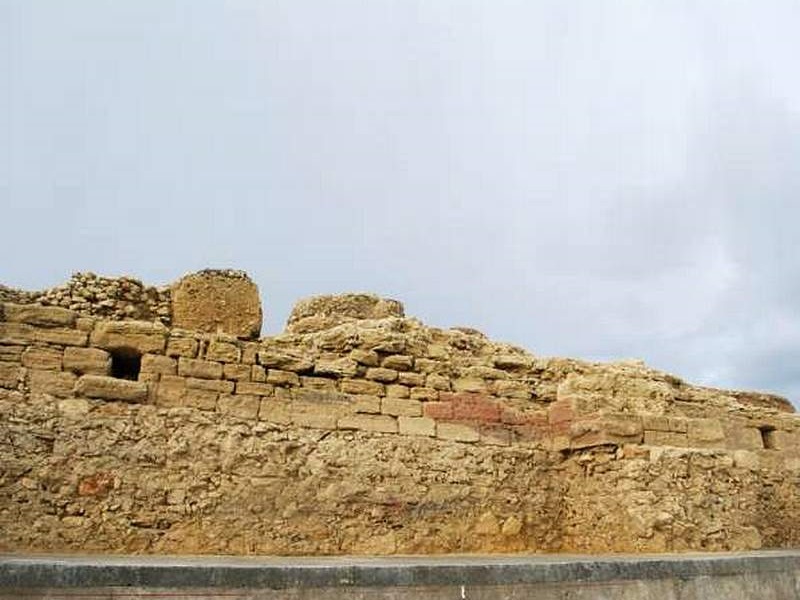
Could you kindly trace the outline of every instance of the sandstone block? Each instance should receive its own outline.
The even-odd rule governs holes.
[[[399,371],[409,371],[413,368],[414,360],[412,356],[404,355],[391,355],[384,358],[382,365],[384,368],[393,369]]]
[[[80,395],[91,398],[129,402],[143,402],[147,399],[148,389],[145,383],[95,375],[83,375],[78,380],[75,386],[75,391]]]
[[[172,321],[174,326],[209,333],[224,333],[247,339],[254,339],[259,336],[262,323],[262,311],[258,288],[245,273],[237,271],[207,270],[185,276],[175,284],[172,290]]]
[[[21,358],[26,346],[18,345],[0,345],[0,362],[21,362]]]
[[[306,388],[300,388],[292,390],[292,395],[297,400],[311,404],[322,403],[335,403],[346,404],[349,400],[348,396],[335,391],[308,389]]]
[[[166,355],[175,358],[181,357],[190,358],[196,358],[198,353],[198,340],[190,337],[178,337],[171,335],[167,343],[166,350]]]
[[[181,377],[165,375],[160,378],[156,388],[155,401],[159,406],[172,407],[182,406],[186,388],[186,379]]]
[[[390,416],[382,415],[355,414],[341,417],[338,421],[338,428],[345,430],[358,430],[388,433],[398,433],[398,423],[396,419]]]
[[[176,359],[165,356],[153,354],[144,354],[141,359],[141,373],[150,374],[175,375],[177,371],[177,363]]]
[[[367,395],[359,395],[353,397],[353,411],[357,413],[378,414],[381,412],[381,398]]]
[[[205,355],[206,360],[216,361],[230,363],[235,363],[239,362],[241,355],[240,349],[236,344],[228,342],[216,340],[210,342]]]
[[[223,377],[228,380],[239,381],[250,381],[251,377],[251,373],[254,365],[230,363],[223,364]]]
[[[313,404],[302,402],[292,402],[290,408],[292,424],[302,427],[333,430],[331,429],[336,429],[336,424],[343,411],[341,407],[335,405],[331,406]]]
[[[403,435],[408,435],[434,437],[436,434],[436,422],[432,419],[424,417],[412,417],[400,416],[398,419],[398,425],[399,433]]]
[[[366,378],[372,380],[387,383],[395,382],[398,378],[398,372],[395,370],[384,368],[369,368],[366,372]]]
[[[491,385],[490,388],[495,395],[510,398],[529,400],[532,396],[532,390],[531,385],[523,382],[511,380],[494,380]]]
[[[413,399],[428,402],[436,401],[439,397],[439,392],[435,389],[424,387],[415,387],[411,389],[410,396]]]
[[[376,352],[370,350],[356,349],[350,352],[350,358],[354,360],[361,365],[373,367],[378,366],[380,361],[379,356]]]
[[[199,359],[192,359],[180,357],[178,360],[178,374],[182,376],[209,379],[221,379],[223,374],[223,369],[221,363]]]
[[[682,447],[689,447],[689,439],[687,433],[682,433],[669,431],[649,430],[644,430],[644,443],[648,445]]]
[[[474,392],[478,393],[487,391],[488,389],[486,382],[482,379],[475,377],[462,377],[452,381],[453,390],[457,392]]]
[[[384,386],[378,382],[361,379],[343,379],[340,383],[340,388],[343,393],[361,395],[380,396],[384,395],[385,391]]]
[[[266,379],[267,383],[286,387],[287,386],[300,386],[300,377],[294,372],[275,369],[268,369]]]
[[[292,423],[290,404],[291,403],[272,398],[261,398],[258,416],[259,420],[261,420],[282,425],[288,425]]]
[[[411,387],[424,387],[425,385],[426,376],[424,374],[412,372],[399,372],[397,383]]]
[[[463,424],[438,422],[437,427],[436,437],[441,439],[455,441],[472,443],[480,440],[480,436],[479,431],[472,427]]]
[[[441,374],[443,369],[447,364],[439,360],[435,360],[427,358],[415,358],[415,371],[425,374]]]
[[[61,370],[63,355],[62,351],[45,347],[37,347],[33,346],[27,348],[22,355],[22,365],[29,368],[44,370]]]
[[[212,391],[220,393],[232,394],[234,390],[235,384],[233,381],[221,380],[216,380],[193,378],[186,378],[186,386],[187,390],[201,390]]]
[[[13,363],[0,362],[0,387],[11,389],[15,389],[23,380],[25,373],[25,371],[19,364]]]
[[[262,383],[266,382],[266,370],[264,367],[257,365],[251,365],[251,380],[254,382],[258,382]]]
[[[510,446],[512,442],[513,436],[512,430],[499,424],[495,425],[490,424],[488,425],[480,425],[479,431],[481,444],[500,446]]]
[[[337,380],[326,377],[310,376],[300,376],[300,386],[308,389],[322,391],[335,392],[338,390],[337,385]]]
[[[66,372],[47,370],[29,369],[27,372],[27,383],[29,390],[33,393],[44,393],[63,398],[73,396],[75,384],[77,379],[76,375],[70,372]]]
[[[64,349],[63,364],[63,369],[82,374],[109,375],[111,371],[111,355],[106,351],[94,348],[72,347],[68,347]]]
[[[483,394],[467,393],[443,393],[440,393],[440,400],[452,403],[452,418],[456,420],[471,421],[476,421],[486,423],[495,422],[499,422],[501,418],[501,406],[493,399]]]
[[[423,404],[423,414],[427,417],[438,420],[448,420],[453,418],[453,406],[451,402],[427,402]]]
[[[220,395],[218,402],[217,409],[220,413],[246,419],[257,419],[261,402],[259,396],[239,395]]]
[[[503,354],[493,357],[493,363],[496,368],[508,371],[527,371],[532,365],[532,360],[531,356],[507,354]]]
[[[689,440],[692,446],[703,447],[707,445],[718,444],[724,440],[724,432],[719,421],[712,419],[691,419],[688,423],[688,434]]]
[[[442,375],[436,374],[428,374],[426,380],[426,386],[440,391],[450,391],[451,388],[450,379]]]
[[[50,328],[46,329],[37,329],[35,333],[35,340],[40,343],[53,344],[67,346],[85,346],[88,341],[88,333],[74,329],[60,328]]]
[[[310,371],[314,367],[314,363],[310,358],[301,355],[268,350],[258,352],[258,363],[265,367],[298,372],[298,373]]]
[[[388,415],[399,416],[418,417],[422,415],[422,403],[418,401],[414,400],[387,397],[382,399],[381,406],[381,412]]]
[[[260,348],[259,344],[255,342],[241,342],[241,364],[252,365],[257,362],[257,355]]]
[[[19,344],[26,345],[35,342],[36,329],[31,325],[20,323],[4,322],[0,322],[0,344]]]
[[[19,305],[6,303],[3,308],[5,319],[10,322],[24,323],[32,325],[48,327],[57,326],[73,327],[77,316],[75,312],[60,307],[50,306],[28,305]]]
[[[213,390],[193,389],[186,388],[182,401],[182,406],[207,411],[211,411],[216,409],[219,393]]]
[[[58,410],[61,415],[67,419],[78,420],[84,418],[90,410],[91,406],[89,402],[82,398],[67,398],[58,402]]]
[[[166,343],[166,328],[161,324],[139,321],[102,321],[97,323],[90,337],[91,345],[97,347],[108,350],[113,350],[119,348],[131,348],[141,354],[152,353],[160,354],[164,352]]]
[[[269,384],[256,382],[249,382],[241,381],[236,383],[236,394],[265,396],[269,396],[273,394],[275,387]]]
[[[394,398],[408,398],[410,395],[410,389],[406,386],[394,384],[386,385],[386,396]]]
[[[341,358],[335,355],[331,356],[322,355],[316,362],[314,369],[315,373],[321,375],[331,375],[337,377],[352,377],[356,375],[358,371],[358,363],[352,359],[348,358]]]

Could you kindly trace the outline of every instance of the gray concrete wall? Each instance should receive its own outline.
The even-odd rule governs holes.
[[[750,553],[641,556],[454,557],[269,559],[249,558],[36,557],[0,556],[0,600],[171,598],[185,600],[273,600],[282,599],[381,600],[500,600],[537,599],[546,600],[746,600],[800,600],[800,550]]]

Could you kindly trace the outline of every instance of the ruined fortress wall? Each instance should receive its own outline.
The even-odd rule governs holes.
[[[475,331],[432,329],[402,315],[402,307],[366,296],[351,296],[294,314],[287,333],[258,340],[167,327],[159,321],[105,320],[56,306],[4,303],[0,312],[0,551],[140,553],[337,554],[479,552],[641,552],[789,547],[800,544],[800,421],[786,402],[773,396],[699,388],[635,362],[606,364],[536,357],[516,347],[493,343]]]

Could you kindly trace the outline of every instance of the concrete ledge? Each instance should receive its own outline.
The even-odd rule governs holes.
[[[31,557],[0,555],[0,590],[43,588],[53,589],[118,587],[181,589],[217,588],[236,589],[247,588],[277,590],[312,588],[386,588],[425,586],[467,587],[528,585],[567,582],[571,584],[675,579],[683,581],[699,578],[758,576],[782,573],[792,575],[796,586],[800,584],[800,550],[749,553],[640,556],[474,556],[363,558],[238,558],[216,557]]]

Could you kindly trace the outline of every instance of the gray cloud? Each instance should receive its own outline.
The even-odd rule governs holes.
[[[701,383],[772,390],[800,399],[800,377],[794,368],[800,347],[800,258],[795,244],[800,184],[800,81],[795,76],[797,3],[672,2],[666,3],[474,1],[378,2],[61,2],[38,0],[0,6],[0,130],[0,199],[4,221],[2,282],[32,288],[54,285],[78,269],[131,274],[164,283],[191,269],[226,265],[247,269],[259,282],[269,313],[267,331],[279,330],[292,302],[305,294],[368,289],[405,300],[409,312],[435,325],[470,325],[538,352],[607,359],[634,356]]]

